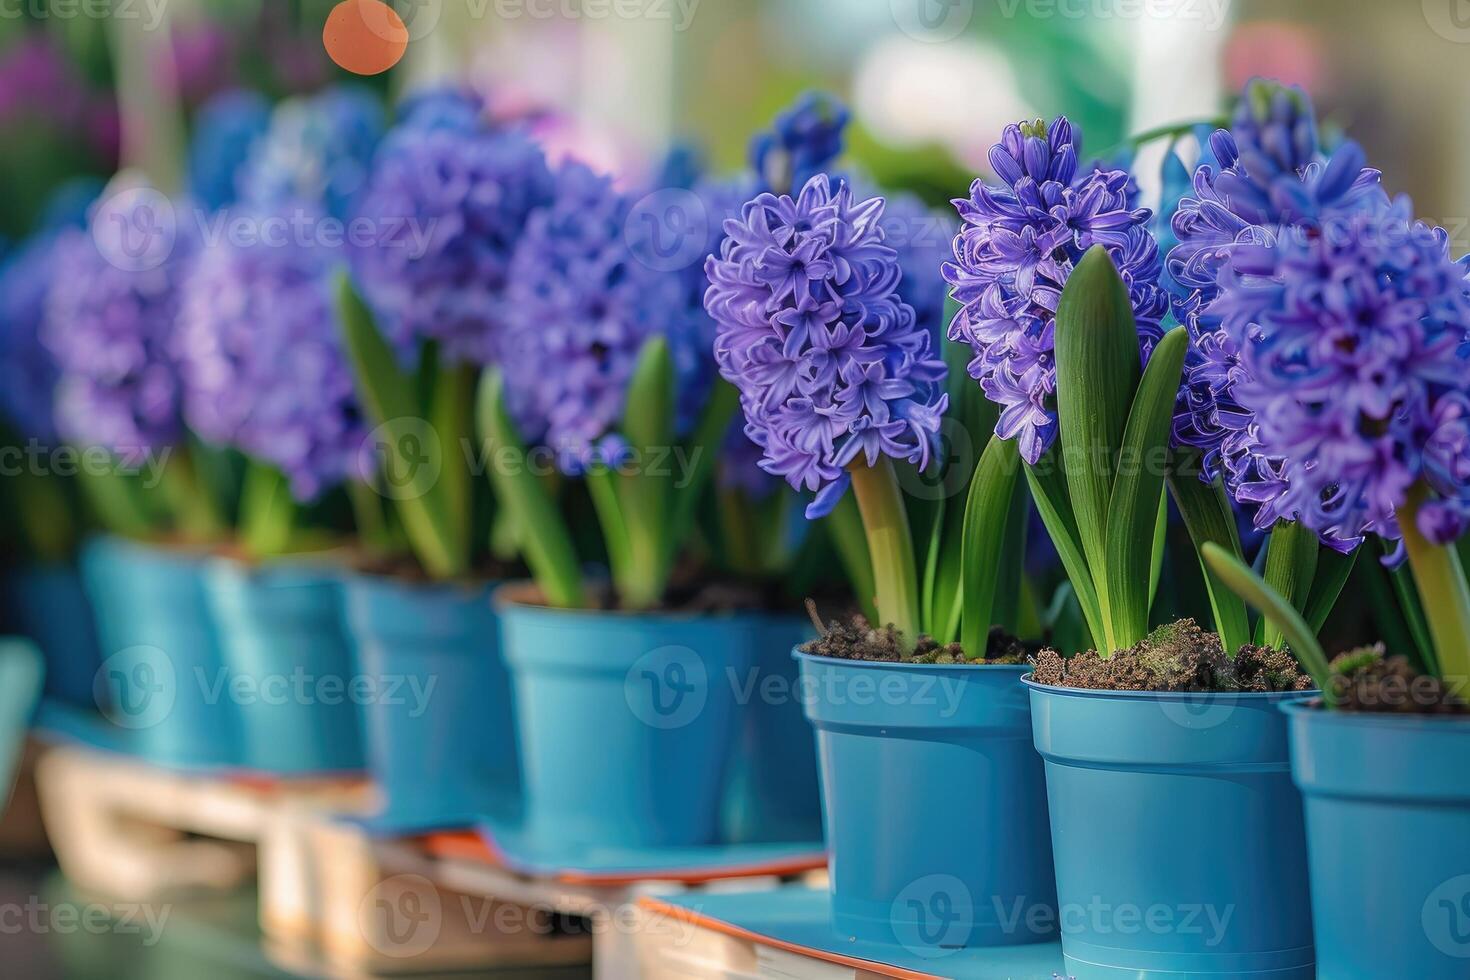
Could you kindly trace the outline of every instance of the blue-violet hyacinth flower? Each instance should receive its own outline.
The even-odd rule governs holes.
[[[340,219],[349,216],[354,200],[365,186],[371,159],[384,129],[384,110],[377,96],[360,86],[342,85],[311,96],[298,96],[283,101],[272,111],[269,128],[253,145],[251,155],[240,176],[242,197],[255,206],[270,207],[292,201],[319,204],[329,216]]]
[[[622,450],[616,431],[624,410],[628,386],[645,342],[660,334],[668,338],[678,392],[677,430],[687,432],[703,403],[712,369],[708,367],[709,343],[704,316],[679,273],[641,260],[628,234],[631,197],[616,190],[611,179],[573,160],[558,168],[551,202],[531,212],[509,268],[506,302],[507,332],[503,358],[508,406],[527,441],[553,447],[562,468],[573,473],[596,461],[616,463]]]
[[[420,113],[412,113],[386,135],[374,159],[368,185],[356,209],[357,219],[373,229],[373,242],[355,250],[354,274],[389,339],[402,351],[409,354],[423,341],[437,341],[449,361],[485,364],[496,358],[506,316],[505,292],[511,259],[531,211],[551,200],[554,183],[540,148],[516,128],[494,128],[463,112],[440,113],[445,103],[421,104],[422,113],[432,110],[438,123],[426,126]]]
[[[215,96],[201,107],[196,117],[188,152],[188,182],[191,195],[206,211],[212,212],[235,202],[240,194],[240,176],[255,147],[270,127],[271,111],[267,100],[255,91],[231,90]]]
[[[1208,139],[1217,167],[1206,163],[1195,170],[1192,196],[1182,199],[1172,221],[1176,243],[1167,257],[1168,273],[1178,289],[1173,299],[1175,315],[1189,330],[1190,342],[1174,429],[1175,440],[1202,451],[1202,480],[1221,478],[1236,501],[1251,506],[1254,526],[1264,530],[1283,517],[1281,462],[1260,452],[1252,415],[1243,409],[1233,393],[1243,373],[1237,340],[1223,331],[1215,304],[1220,288],[1219,281],[1235,248],[1271,242],[1280,228],[1319,225],[1325,212],[1341,217],[1354,211],[1381,208],[1386,202],[1377,171],[1365,168],[1362,150],[1353,142],[1342,143],[1329,157],[1318,144],[1312,105],[1303,92],[1257,81],[1246,88],[1229,130],[1219,130]],[[1350,546],[1347,541],[1331,541],[1337,548]]]
[[[897,293],[901,274],[896,253],[883,242],[881,197],[856,203],[845,182],[834,188],[824,173],[809,179],[796,197],[764,193],[746,205],[740,219],[728,221],[720,253],[707,261],[706,308],[717,324],[715,355],[721,374],[739,389],[747,434],[763,451],[762,467],[797,488],[818,494],[806,511],[811,518],[830,513],[851,481],[846,467],[860,460],[871,466],[883,455],[926,467],[932,456],[948,397],[942,392],[946,366],[934,353],[932,339]]]
[[[1319,226],[1281,226],[1268,242],[1236,245],[1220,273],[1221,293],[1211,307],[1239,359],[1233,396],[1253,421],[1259,452],[1273,462],[1280,483],[1274,508],[1282,516],[1299,520],[1328,542],[1347,548],[1370,532],[1391,539],[1400,536],[1395,513],[1416,481],[1426,483],[1435,497],[1420,510],[1420,531],[1439,544],[1462,534],[1470,507],[1470,294],[1466,261],[1451,261],[1446,232],[1415,221],[1407,197],[1371,209],[1324,213]]]
[[[1168,307],[1168,297],[1159,284],[1161,264],[1156,242],[1147,229],[1151,213],[1130,203],[1130,175],[1123,170],[1078,169],[1080,137],[1064,116],[1046,126],[1040,121],[1008,126],[988,157],[1001,185],[975,180],[969,198],[955,200],[963,224],[953,243],[953,260],[942,269],[961,308],[949,326],[949,339],[969,344],[974,354],[967,371],[1002,410],[995,432],[1003,438],[1018,440],[1021,455],[1029,464],[1041,459],[1056,438],[1054,338],[1055,316],[1060,295],[1076,262],[1095,244],[1105,247],[1127,286],[1139,336],[1141,358],[1146,359],[1162,334],[1160,322]]]
[[[283,471],[297,500],[310,501],[353,474],[366,429],[356,399],[352,372],[337,329],[333,300],[333,274],[340,257],[336,249],[288,234],[237,242],[224,238],[201,249],[183,286],[176,343],[183,383],[184,416],[191,429],[212,442],[232,446]],[[250,217],[263,228],[279,212],[255,211]]]
[[[41,341],[40,329],[44,319],[48,292],[53,276],[55,248],[58,232],[36,234],[0,259],[0,416],[22,437],[51,445],[56,439],[53,404],[58,372],[53,355]]]
[[[800,97],[792,106],[778,114],[770,131],[760,133],[752,138],[748,153],[750,167],[768,190],[783,193],[793,193],[807,183],[815,174],[829,170],[832,162],[842,153],[844,132],[850,116],[846,107],[834,98],[824,93],[810,92]]]

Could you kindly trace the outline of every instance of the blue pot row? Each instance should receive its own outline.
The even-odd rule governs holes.
[[[1301,695],[1106,692],[1046,687],[1022,678],[1023,668],[856,663],[797,654],[816,695],[806,709],[817,731],[836,929],[854,939],[895,944],[924,959],[940,959],[955,948],[1060,940],[1071,978],[1462,978],[1470,975],[1470,724],[1463,720],[1326,713]]]
[[[109,537],[89,544],[62,610],[18,595],[43,624],[96,622],[98,638],[87,645],[50,643],[53,677],[69,677],[66,700],[99,704],[133,750],[158,764],[180,767],[233,767],[283,775],[370,772],[385,794],[391,824],[432,826],[466,825],[485,815],[526,816],[528,826],[555,839],[633,846],[817,839],[821,829],[814,748],[798,703],[769,693],[792,688],[797,669],[786,653],[810,631],[801,620],[766,616],[663,616],[561,611],[492,600],[492,587],[418,584],[346,573],[321,563],[283,562],[257,568]],[[630,779],[619,759],[657,760],[645,777]]]

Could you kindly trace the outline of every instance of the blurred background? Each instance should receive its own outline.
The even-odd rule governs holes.
[[[1470,114],[1460,110],[1459,97],[1470,85],[1470,15],[1463,0],[1345,3],[1337,0],[726,0],[394,0],[411,38],[404,60],[385,74],[358,80],[389,98],[437,78],[468,77],[507,115],[534,115],[550,152],[571,152],[631,180],[647,178],[676,141],[702,147],[717,171],[741,167],[749,137],[806,89],[830,90],[851,107],[850,158],[884,186],[910,188],[935,206],[964,193],[1003,126],[1018,119],[1066,114],[1084,130],[1088,155],[1105,156],[1137,132],[1218,117],[1245,80],[1260,74],[1305,87],[1331,129],[1350,129],[1394,192],[1411,193],[1418,213],[1448,229],[1458,252],[1470,251]],[[200,177],[238,161],[190,159],[188,148],[210,101],[239,88],[277,100],[354,78],[327,57],[321,34],[334,0],[0,0],[0,253],[44,224],[61,187],[85,202],[121,166],[140,166],[165,188],[208,189]],[[180,917],[159,948],[145,942],[151,931],[29,926],[8,912],[89,908],[44,864],[0,864],[0,975],[22,977],[260,975],[273,972],[257,949],[231,939],[250,914],[250,901],[158,911]],[[230,154],[229,142],[211,141],[212,152]]]
[[[443,75],[467,73],[507,107],[557,113],[560,144],[623,172],[636,173],[677,137],[703,145],[718,166],[742,163],[746,140],[799,92],[816,87],[835,92],[854,109],[853,156],[884,184],[910,186],[937,202],[958,194],[984,166],[985,152],[1004,122],[1064,112],[1083,127],[1089,151],[1101,154],[1132,132],[1217,115],[1227,94],[1255,74],[1306,87],[1331,125],[1351,128],[1396,191],[1404,191],[1459,238],[1453,216],[1470,213],[1470,189],[1460,180],[1470,149],[1470,119],[1454,108],[1470,76],[1470,21],[1459,0],[1371,4],[1252,0],[395,0],[412,39],[402,64],[371,82],[394,91]],[[8,192],[0,204],[0,234],[24,235],[49,187],[75,174],[109,174],[121,157],[158,173],[182,165],[180,146],[198,108],[214,94],[239,86],[279,96],[315,90],[348,76],[325,55],[320,36],[332,0],[3,0],[0,4],[0,165]]]

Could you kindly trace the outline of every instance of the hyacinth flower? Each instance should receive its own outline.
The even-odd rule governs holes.
[[[1326,210],[1312,226],[1281,226],[1271,240],[1235,248],[1222,272],[1218,308],[1222,330],[1239,345],[1242,377],[1234,392],[1243,410],[1253,415],[1260,451],[1278,461],[1282,493],[1277,507],[1326,541],[1359,539],[1369,535],[1402,542],[1432,640],[1427,667],[1463,696],[1470,673],[1470,592],[1455,542],[1466,533],[1470,502],[1470,292],[1466,260],[1451,260],[1447,232],[1415,220],[1407,197],[1369,207]],[[1235,569],[1234,585],[1263,607],[1262,591],[1278,593],[1270,584],[1245,581],[1229,552],[1217,551],[1215,565]]]
[[[104,524],[117,533],[139,536],[170,530],[198,539],[216,538],[223,529],[222,507],[195,471],[193,452],[181,412],[182,389],[174,333],[182,281],[197,244],[189,223],[170,220],[179,211],[144,183],[124,175],[113,182],[91,214],[88,227],[63,230],[52,251],[52,274],[41,337],[58,364],[55,416],[59,437],[78,446],[105,448],[116,460],[109,474],[88,472],[83,486]]]
[[[637,234],[627,234],[633,198],[581,163],[569,161],[557,170],[552,200],[531,214],[510,266],[509,329],[499,366],[485,374],[480,387],[479,428],[499,460],[491,469],[499,499],[517,521],[523,553],[548,605],[581,608],[596,600],[585,584],[568,522],[545,481],[521,461],[550,458],[561,475],[584,480],[600,524],[616,599],[623,609],[653,609],[663,600],[676,559],[684,552],[735,406],[734,390],[712,381],[703,311],[693,303],[679,272],[662,269]],[[498,462],[507,452],[514,463]]]
[[[224,238],[201,249],[182,288],[175,342],[181,369],[183,417],[193,432],[213,444],[237,449],[250,460],[242,491],[239,528],[241,543],[253,556],[274,555],[301,546],[300,510],[340,485],[360,478],[360,454],[366,433],[356,398],[352,374],[335,321],[333,275],[342,258],[336,248],[293,237],[261,237],[239,242]],[[304,204],[289,208],[249,211],[242,214],[264,228],[271,219],[304,219],[310,226],[321,219]],[[359,517],[359,530],[366,536],[374,523]]]
[[[899,484],[899,466],[923,471],[935,463],[940,421],[948,404],[945,364],[898,291],[901,273],[896,252],[884,243],[882,198],[855,201],[850,186],[818,173],[795,196],[762,194],[746,205],[739,220],[728,221],[720,253],[706,263],[710,286],[704,303],[718,325],[715,353],[721,374],[738,388],[748,436],[762,448],[761,468],[814,495],[806,510],[809,519],[829,515],[852,488],[866,539],[879,623],[893,626],[908,651],[926,634],[944,644],[958,637],[969,659],[983,658],[1006,563],[999,560],[1016,487],[1016,457],[1010,446],[995,439],[986,450],[974,476],[963,527],[962,550],[941,561],[948,542],[936,535],[921,577],[913,533]]]
[[[1239,557],[1242,553],[1230,501],[1247,511],[1256,530],[1270,532],[1265,549],[1265,577],[1320,629],[1353,567],[1360,536],[1331,534],[1320,537],[1294,520],[1280,459],[1261,450],[1256,417],[1241,405],[1236,390],[1248,380],[1239,336],[1222,328],[1221,290],[1233,252],[1275,239],[1282,229],[1316,224],[1327,210],[1341,215],[1382,205],[1386,199],[1378,184],[1378,172],[1364,167],[1362,150],[1349,141],[1327,154],[1320,145],[1312,106],[1304,92],[1257,80],[1246,87],[1229,126],[1209,136],[1210,158],[1193,173],[1192,192],[1179,201],[1171,223],[1175,243],[1167,258],[1168,275],[1175,288],[1174,311],[1191,336],[1175,424],[1176,456],[1169,486],[1197,546],[1211,541]],[[1208,569],[1206,579],[1219,630],[1229,649],[1252,638],[1245,607]],[[1255,641],[1277,646],[1284,637],[1271,621],[1261,620],[1254,630]]]
[[[512,256],[531,211],[550,201],[553,179],[539,147],[519,128],[491,126],[473,94],[438,90],[407,101],[373,157],[367,183],[352,210],[356,222],[375,229],[371,244],[353,251],[350,277],[339,285],[339,313],[363,408],[373,427],[380,427],[383,477],[408,481],[390,493],[412,548],[425,570],[435,577],[454,578],[470,569],[474,531],[474,485],[469,461],[460,450],[473,436],[476,379],[482,367],[498,358],[506,333],[508,273]],[[438,442],[440,467],[424,466],[423,435],[416,420],[427,420]]]

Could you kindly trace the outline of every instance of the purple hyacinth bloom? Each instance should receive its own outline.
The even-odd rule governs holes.
[[[1275,466],[1274,514],[1302,521],[1329,543],[1348,548],[1369,532],[1391,539],[1400,536],[1395,514],[1413,483],[1424,481],[1436,496],[1421,512],[1420,531],[1441,544],[1462,532],[1470,505],[1470,293],[1466,261],[1451,261],[1445,231],[1414,222],[1410,201],[1402,198],[1367,210],[1352,207],[1322,214],[1320,226],[1280,226],[1267,242],[1235,246],[1220,274],[1221,291],[1211,308],[1235,349],[1234,397],[1253,420],[1258,452]]]
[[[158,211],[162,198],[145,188],[135,193],[112,186],[113,194],[97,205],[88,228],[63,230],[56,244],[42,336],[60,368],[56,408],[57,429],[61,437],[80,444],[103,446],[132,465],[153,451],[174,444],[183,433],[180,411],[180,386],[173,342],[181,278],[195,245],[186,223],[168,232]]]
[[[58,373],[54,357],[41,341],[40,332],[51,282],[57,233],[43,233],[33,237],[5,256],[0,266],[0,415],[19,435],[49,444],[56,440],[53,404]]]
[[[384,110],[377,96],[361,86],[341,85],[311,96],[294,97],[281,102],[271,114],[269,129],[252,146],[250,156],[240,175],[241,196],[257,208],[302,202],[318,203],[332,217],[345,218],[366,182],[370,161],[384,129]]]
[[[333,302],[333,273],[341,258],[337,250],[287,233],[238,243],[223,238],[200,251],[183,286],[176,342],[184,388],[184,416],[190,427],[206,440],[236,448],[283,471],[297,500],[310,501],[353,474],[365,431],[355,395],[353,376],[337,330]],[[297,211],[253,211],[252,222],[266,229],[271,218],[293,218]]]
[[[1298,227],[1319,224],[1324,214],[1343,215],[1386,205],[1377,170],[1365,169],[1362,151],[1355,143],[1343,143],[1329,158],[1318,145],[1310,101],[1302,92],[1259,82],[1249,85],[1228,131],[1219,130],[1209,140],[1220,169],[1202,164],[1193,175],[1194,195],[1181,200],[1172,225],[1177,242],[1167,258],[1168,272],[1180,291],[1174,297],[1174,314],[1188,328],[1191,340],[1174,428],[1175,440],[1202,451],[1202,479],[1222,478],[1237,501],[1254,506],[1253,523],[1264,530],[1283,516],[1281,461],[1264,456],[1259,449],[1254,420],[1233,395],[1243,378],[1239,342],[1222,330],[1216,304],[1222,276],[1235,249],[1271,242],[1282,225]]]
[[[576,473],[595,460],[616,460],[622,446],[616,432],[626,404],[627,389],[645,341],[661,334],[668,339],[678,389],[678,431],[687,431],[702,404],[712,372],[707,365],[709,344],[702,311],[692,304],[684,277],[638,259],[637,242],[625,238],[632,198],[618,191],[608,178],[573,160],[558,168],[551,202],[531,213],[509,267],[503,361],[510,409],[526,440],[553,448],[563,469]]]
[[[808,181],[796,198],[765,193],[746,204],[740,219],[728,221],[720,253],[708,259],[705,306],[717,325],[715,356],[721,374],[739,389],[749,438],[763,449],[762,468],[817,496],[806,511],[811,518],[830,513],[849,483],[846,467],[860,459],[872,466],[884,455],[927,467],[937,440],[939,420],[947,404],[944,363],[933,352],[932,339],[897,293],[901,274],[896,253],[883,242],[881,197],[855,203],[850,187],[840,182],[835,190],[824,173]]]
[[[784,193],[803,187],[815,173],[828,170],[830,165],[842,152],[844,131],[850,117],[847,108],[830,95],[810,91],[777,116],[771,131],[757,134],[751,141],[748,155],[751,168],[762,180],[767,190]]]
[[[356,209],[357,219],[373,229],[373,244],[355,251],[355,276],[391,341],[406,353],[426,341],[437,341],[449,360],[482,364],[494,360],[506,320],[505,292],[512,255],[531,211],[551,200],[554,183],[540,148],[522,132],[513,128],[496,129],[465,113],[444,111],[446,102],[422,103],[385,136],[373,163],[369,183]]]
[[[1046,127],[1040,121],[1009,126],[990,154],[991,167],[1003,183],[998,187],[975,180],[969,198],[954,201],[964,224],[953,242],[954,261],[943,265],[943,274],[961,307],[949,327],[949,339],[967,343],[975,353],[967,368],[986,394],[1003,409],[995,432],[1004,439],[1018,439],[1022,458],[1035,464],[1056,438],[1054,338],[1055,315],[1061,292],[1075,264],[1092,245],[1104,245],[1127,286],[1139,336],[1141,357],[1145,360],[1162,334],[1160,323],[1169,303],[1159,283],[1161,264],[1156,243],[1147,228],[1151,212],[1130,206],[1130,174],[1121,170],[1090,169],[1079,173],[1080,136],[1063,116]]]

